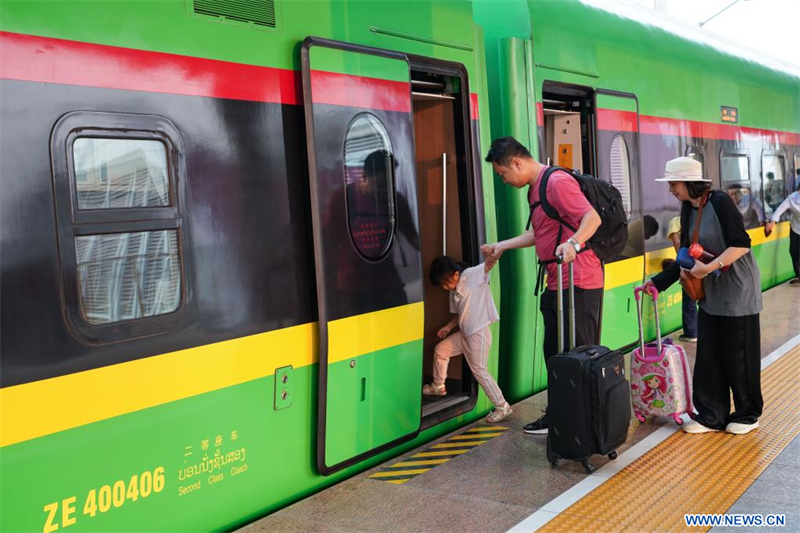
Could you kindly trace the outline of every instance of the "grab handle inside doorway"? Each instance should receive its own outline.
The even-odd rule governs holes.
[[[443,179],[443,198],[442,202],[443,208],[443,248],[442,255],[446,255],[446,245],[447,223],[447,195],[446,191],[447,181],[446,153],[442,153],[442,161],[443,169],[442,173]]]

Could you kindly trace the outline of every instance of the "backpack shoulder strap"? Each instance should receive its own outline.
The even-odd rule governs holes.
[[[691,241],[693,245],[694,244],[699,242],[699,233],[702,217],[703,212],[705,204],[709,201],[711,191],[707,191],[702,196],[698,210],[698,214]]]
[[[561,217],[557,211],[547,199],[546,191],[550,175],[556,171],[564,171],[574,178],[574,175],[568,170],[564,168],[552,166],[545,170],[545,171],[540,182],[539,195],[539,202],[548,217],[557,221],[571,231],[575,232],[577,229],[568,223]]]

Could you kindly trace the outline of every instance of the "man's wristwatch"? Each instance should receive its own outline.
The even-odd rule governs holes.
[[[576,252],[576,253],[580,251],[581,247],[581,245],[577,240],[572,237],[571,237],[569,238],[568,238],[567,242],[573,246]]]

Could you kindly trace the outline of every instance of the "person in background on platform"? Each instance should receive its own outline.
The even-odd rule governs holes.
[[[751,189],[737,183],[728,187],[727,193],[733,201],[744,220],[744,224],[746,228],[752,228],[760,226],[764,218],[763,210],[758,199],[751,195]]]
[[[450,312],[455,314],[452,319],[438,331],[437,335],[443,340],[436,344],[433,373],[433,383],[423,386],[423,395],[446,396],[445,382],[450,358],[463,353],[473,375],[496,408],[485,418],[488,423],[497,423],[512,413],[512,409],[505,399],[501,390],[487,368],[492,339],[489,325],[500,319],[489,286],[489,272],[495,262],[491,260],[472,268],[447,256],[440,256],[433,260],[430,269],[430,278],[432,283],[449,291]],[[455,326],[459,326],[459,331],[449,336]]]
[[[770,220],[765,226],[764,230],[767,237],[769,237],[783,214],[787,210],[791,213],[790,230],[790,254],[794,271],[795,278],[789,282],[793,285],[800,285],[800,191],[795,191],[784,200],[776,209],[773,213]]]
[[[697,343],[697,302],[690,297],[684,289],[682,292],[682,319],[683,333],[679,338],[681,341],[693,343]],[[672,242],[676,252],[680,249],[681,228],[679,215],[670,220],[668,231],[668,237]]]
[[[490,259],[496,262],[506,250],[535,246],[540,265],[547,266],[547,288],[541,298],[540,307],[544,323],[544,341],[543,350],[546,366],[550,357],[558,352],[557,300],[556,291],[568,289],[568,278],[561,288],[557,288],[556,257],[562,256],[565,264],[574,261],[576,345],[599,344],[600,328],[600,310],[603,296],[604,278],[601,262],[591,249],[585,249],[584,245],[594,234],[601,224],[601,219],[582,192],[576,180],[565,171],[555,171],[550,175],[547,185],[547,200],[564,220],[578,230],[574,234],[555,220],[550,218],[540,206],[532,210],[532,229],[514,238],[492,244],[483,244],[482,251]],[[534,159],[526,148],[512,137],[504,137],[494,140],[486,158],[506,184],[516,188],[528,187],[528,203],[534,207],[539,200],[539,183],[547,167]],[[546,410],[543,417],[523,427],[523,431],[532,434],[546,434],[548,427]]]
[[[783,182],[781,181],[775,180],[775,176],[774,172],[770,171],[766,173],[767,181],[765,185],[765,189],[764,193],[765,199],[765,203],[770,209],[774,211],[780,203],[780,199],[783,195]]]
[[[750,239],[738,210],[728,195],[710,189],[710,181],[702,179],[702,164],[692,158],[681,157],[667,162],[664,177],[656,181],[669,181],[669,190],[681,203],[681,247],[689,247],[700,205],[704,205],[697,242],[716,258],[707,263],[697,260],[690,272],[692,276],[702,280],[705,297],[699,304],[697,352],[693,380],[693,400],[697,413],[695,419],[683,428],[686,433],[704,433],[724,430],[733,434],[744,434],[756,429],[763,409],[761,382],[760,313],[763,309],[759,268],[750,250]],[[679,279],[687,276],[676,261],[668,268],[645,283],[663,291]],[[713,271],[729,267],[717,277],[710,275]],[[731,392],[733,397],[735,412],[730,412]]]

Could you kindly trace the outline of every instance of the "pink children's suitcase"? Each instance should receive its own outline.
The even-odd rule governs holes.
[[[643,423],[648,415],[671,417],[679,426],[683,423],[680,417],[685,413],[693,414],[691,375],[684,349],[680,346],[674,345],[671,338],[661,339],[657,302],[659,293],[655,287],[650,286],[646,288],[654,303],[657,341],[644,344],[641,292],[645,289],[638,286],[635,290],[639,326],[640,346],[634,350],[631,359],[631,386],[632,404],[636,418]]]

